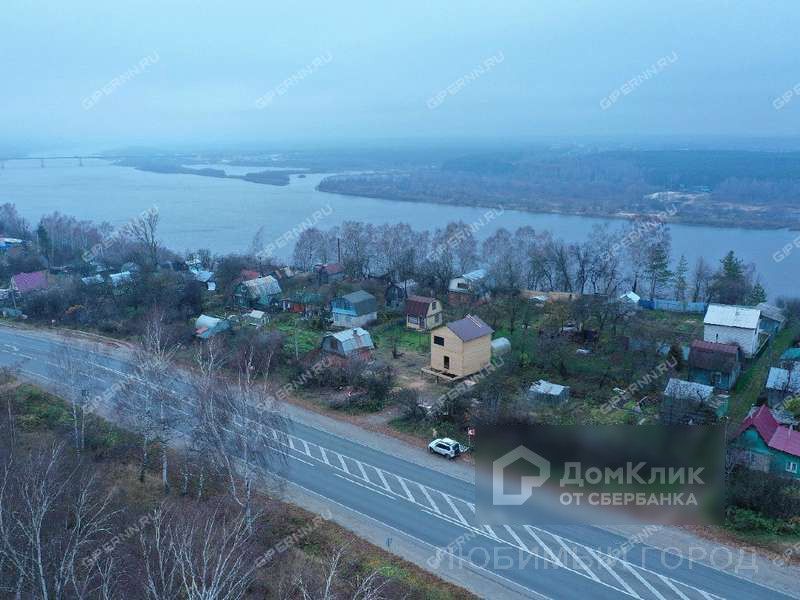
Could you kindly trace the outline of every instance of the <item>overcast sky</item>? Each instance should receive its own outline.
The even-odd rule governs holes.
[[[273,2],[266,0],[136,0],[132,2],[5,0],[0,11],[0,137],[6,143],[24,142],[81,147],[138,144],[274,143],[382,138],[503,138],[524,136],[621,135],[644,134],[778,136],[800,134],[800,96],[775,102],[800,82],[800,3],[793,0],[716,1],[526,1],[405,0],[401,2]],[[652,74],[611,101],[612,93],[649,68]],[[451,84],[480,67],[484,70],[459,87]],[[129,72],[129,80],[107,85]],[[306,71],[282,88],[281,82]]]

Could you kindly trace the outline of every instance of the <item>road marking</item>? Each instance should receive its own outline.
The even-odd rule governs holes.
[[[640,596],[617,574],[615,570],[608,565],[606,560],[600,556],[588,547],[587,550],[597,562],[603,566],[631,595],[638,599]],[[689,600],[689,599],[681,594],[683,596],[683,600]]]
[[[468,523],[461,513],[457,508],[452,500],[448,494],[442,494],[452,510],[456,516],[463,524],[468,525]]]
[[[397,475],[395,475],[396,479],[400,482],[401,486],[406,494],[409,500],[414,503],[416,504],[416,501],[406,484],[403,478]]]
[[[361,473],[362,477],[365,481],[370,481],[367,475],[363,465],[360,461],[355,461]]]
[[[521,539],[512,528],[508,525],[504,525],[504,527],[508,532],[512,536],[519,546],[530,552],[530,551]]]
[[[388,483],[384,475],[384,473],[382,469],[375,467],[373,467],[376,471],[382,483],[384,488],[389,491],[391,491],[391,488]]]
[[[321,453],[322,458],[325,464],[330,466],[329,458],[328,460],[326,449],[321,446],[316,446],[318,447]]]
[[[570,554],[581,568],[594,580],[600,582],[599,578],[592,572],[575,552],[565,544],[563,540],[558,536],[551,534],[554,539]]]
[[[392,500],[396,502],[396,498],[374,487],[367,485],[355,480],[349,478],[345,476],[338,473],[334,473],[333,475],[351,483],[373,492],[379,494]]]
[[[523,527],[534,539],[549,555],[556,564],[560,566],[564,566],[558,558],[552,551],[541,539],[533,530],[529,525],[523,525]]]
[[[679,596],[680,600],[689,600],[689,598],[678,589],[670,580],[670,579],[660,574],[656,575],[673,591]]]
[[[630,572],[644,585],[660,600],[666,600],[663,595],[662,595],[647,581],[634,569],[626,562],[623,561],[622,563],[625,568]]]
[[[440,510],[428,492],[425,486],[419,483],[418,486],[427,500],[430,504],[434,511],[438,514],[442,514]]]
[[[336,453],[338,457],[342,469],[345,473],[350,474],[350,472],[347,467],[342,454]]]

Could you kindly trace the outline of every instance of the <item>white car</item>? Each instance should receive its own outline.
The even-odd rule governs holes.
[[[467,450],[467,448],[451,438],[439,438],[432,441],[428,446],[429,452],[439,454],[452,460],[454,458]]]

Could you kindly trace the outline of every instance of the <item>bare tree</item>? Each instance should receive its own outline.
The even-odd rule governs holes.
[[[363,577],[356,577],[354,581],[349,583],[349,590],[340,590],[339,587],[346,587],[342,582],[345,577],[345,558],[348,552],[348,544],[343,544],[337,548],[323,561],[321,577],[313,577],[310,573],[310,569],[303,569],[297,579],[297,586],[303,600],[335,600],[342,597],[343,592],[353,600],[382,600],[387,597],[384,595],[388,580],[382,577],[376,569]]]
[[[0,575],[0,590],[22,597],[51,599],[91,597],[96,589],[107,587],[114,570],[113,564],[106,564],[99,570],[87,565],[90,551],[100,545],[110,532],[110,520],[114,513],[109,508],[109,498],[96,494],[97,484],[93,477],[78,478],[77,470],[66,464],[61,444],[28,456],[17,464],[12,454],[7,457],[0,472]]]
[[[157,231],[159,220],[159,212],[155,209],[146,211],[130,222],[127,226],[127,232],[130,237],[141,245],[153,268],[158,265],[158,254],[159,244],[157,238]]]
[[[244,597],[253,580],[259,564],[252,550],[253,530],[243,513],[229,514],[224,505],[217,504],[212,511],[205,511],[199,506],[189,513],[162,505],[154,514],[152,527],[140,533],[140,545],[145,564],[146,578],[144,586],[147,598],[154,600],[179,597],[188,600],[237,600]]]

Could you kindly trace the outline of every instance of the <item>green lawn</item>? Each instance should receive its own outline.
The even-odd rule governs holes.
[[[295,334],[297,337],[297,345],[300,355],[304,354],[319,347],[323,336],[323,332],[311,329],[306,322],[292,314],[282,314],[272,320],[268,327],[280,331],[286,335],[285,347],[287,351],[294,352],[295,344]]]
[[[751,406],[756,403],[757,399],[764,387],[770,367],[776,364],[781,354],[790,346],[792,342],[800,333],[800,324],[791,323],[775,337],[771,344],[754,363],[740,377],[731,396],[729,415],[733,422],[737,422],[744,418]]]
[[[430,332],[419,332],[407,329],[403,323],[394,322],[383,325],[376,326],[370,329],[371,336],[376,346],[383,348],[391,348],[396,338],[399,349],[412,352],[425,353],[429,352],[430,340]]]

